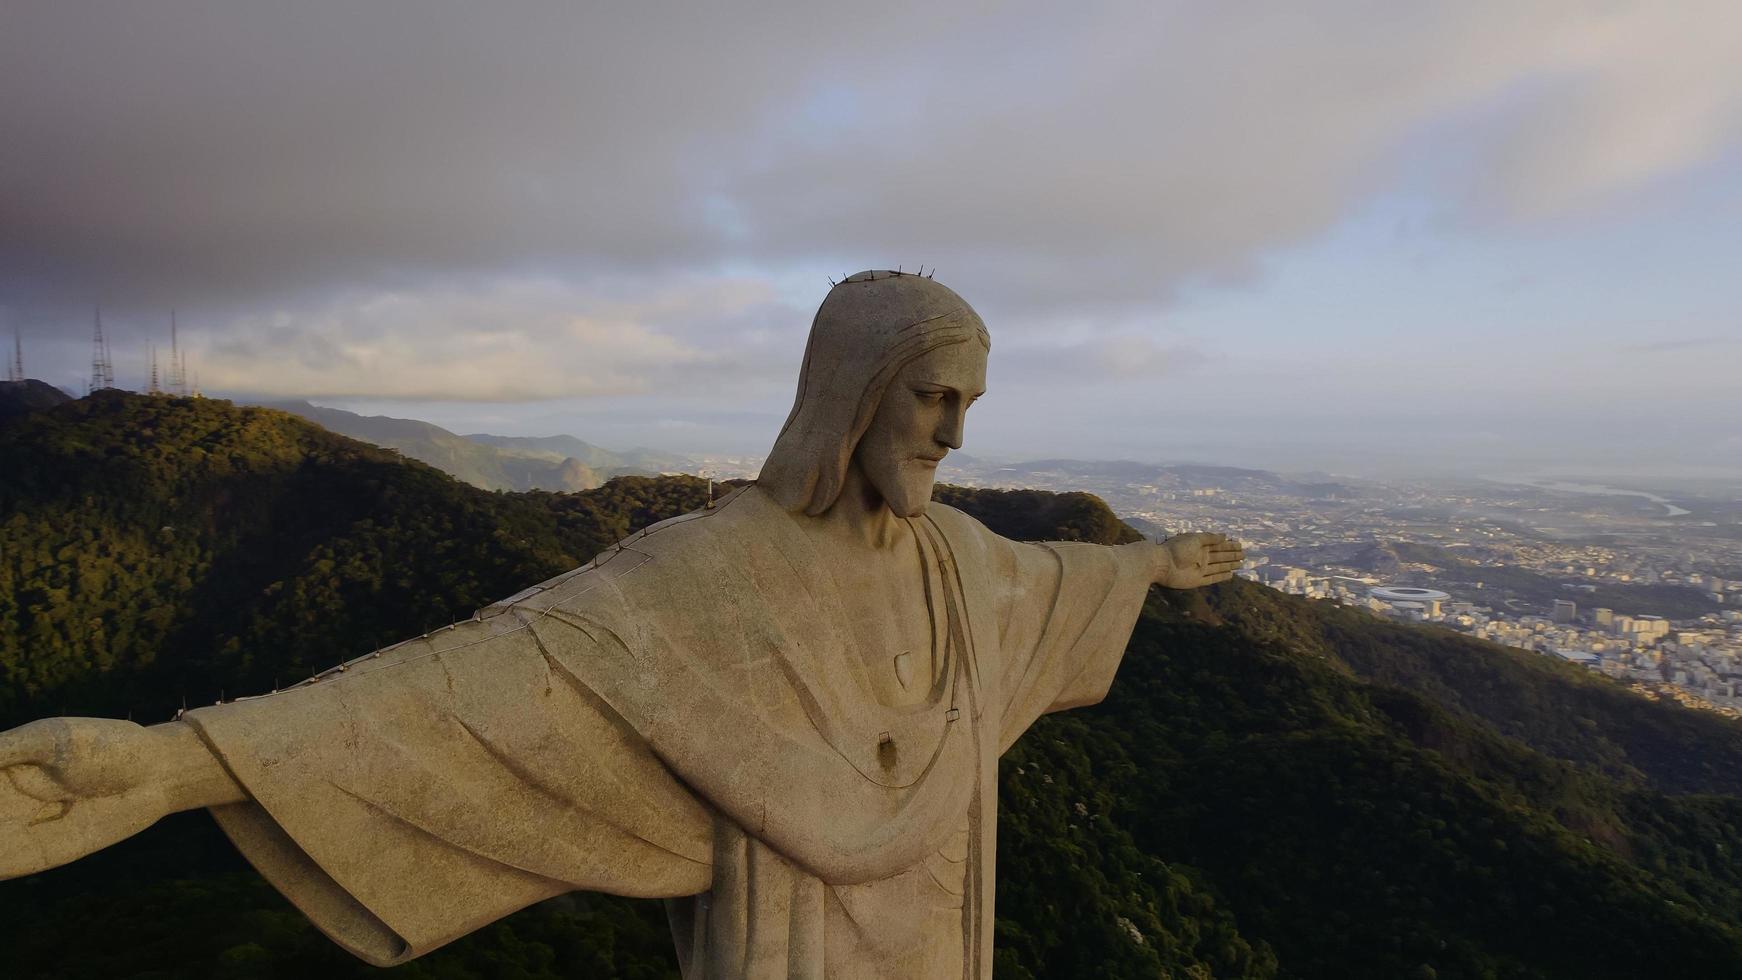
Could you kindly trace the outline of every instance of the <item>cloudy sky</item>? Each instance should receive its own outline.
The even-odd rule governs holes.
[[[1206,461],[1332,471],[1742,472],[1742,8],[1731,0],[1662,2],[711,4],[9,0],[0,11],[0,330],[21,332],[30,374],[81,392],[89,370],[92,307],[101,304],[122,386],[142,387],[148,342],[166,343],[171,307],[207,392],[309,400],[477,431],[575,434],[607,446],[763,452],[788,409],[806,329],[832,278],[864,268],[926,265],[979,309],[994,335],[989,392],[969,419],[968,453]]]

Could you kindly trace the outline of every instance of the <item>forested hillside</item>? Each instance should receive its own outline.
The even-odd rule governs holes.
[[[358,644],[387,643],[426,631],[586,559],[625,533],[632,515],[666,514],[702,505],[705,481],[627,479],[586,498],[486,493],[384,450],[347,439],[279,411],[210,400],[155,398],[106,391],[0,427],[0,626],[0,724],[10,725],[47,709],[161,719],[180,705],[273,688],[357,653]]]
[[[20,381],[0,381],[0,417],[24,414],[70,401],[71,397],[49,384],[35,379],[28,379]]]
[[[1400,626],[1238,582],[1194,593],[1153,592],[1111,696],[1102,706],[1044,718],[1005,758],[1001,771],[997,964],[999,978],[1742,976],[1742,725],[1637,696],[1567,665],[1433,629]],[[276,411],[109,392],[0,423],[0,726],[57,713],[128,715],[149,724],[178,707],[286,683],[382,642],[421,632],[576,564],[638,526],[702,505],[706,483],[690,478],[622,479],[581,494],[492,494]],[[44,874],[0,884],[0,931],[7,977],[381,977],[329,944],[240,862],[204,814],[182,814],[114,849]],[[675,977],[660,906],[577,894],[536,906],[389,974],[406,978]],[[939,488],[939,496],[1008,536],[1112,542],[1136,537],[1091,496]]]

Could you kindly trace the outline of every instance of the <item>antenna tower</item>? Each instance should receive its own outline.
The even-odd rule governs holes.
[[[21,332],[19,328],[15,327],[15,347],[14,356],[9,367],[8,380],[20,382],[26,380],[23,363]]]
[[[179,347],[177,319],[176,310],[171,310],[171,349],[168,370],[167,388],[171,394],[182,397],[190,396],[191,385],[187,368],[186,355]]]
[[[147,393],[151,395],[156,395],[162,393],[159,381],[159,374],[157,354],[155,345],[148,342],[149,374],[148,388]]]
[[[90,382],[90,391],[95,391],[114,387],[114,378],[109,347],[103,332],[100,307],[94,313],[94,326],[92,372]]]

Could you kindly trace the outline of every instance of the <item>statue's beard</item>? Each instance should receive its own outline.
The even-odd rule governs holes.
[[[899,517],[911,518],[921,516],[929,502],[935,482],[935,468],[924,465],[916,460],[908,460],[898,465],[878,487],[886,505]]]

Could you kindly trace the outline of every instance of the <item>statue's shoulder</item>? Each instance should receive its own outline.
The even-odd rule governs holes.
[[[751,485],[734,492],[706,507],[653,524],[615,543],[578,568],[563,573],[480,610],[476,615],[486,619],[517,605],[534,611],[572,600],[608,581],[621,588],[665,590],[688,577],[707,574],[704,569],[713,565],[705,556],[715,556],[752,536],[780,533],[791,520],[765,494]]]
[[[785,523],[790,519],[765,493],[752,484],[736,490],[705,507],[651,525],[623,540],[619,546],[652,554],[665,553],[682,549],[698,539],[734,536],[767,527],[770,523]]]
[[[925,512],[927,518],[942,531],[950,541],[953,548],[960,550],[964,548],[987,549],[1006,543],[1006,539],[996,534],[975,518],[957,508],[934,500],[928,503]]]

